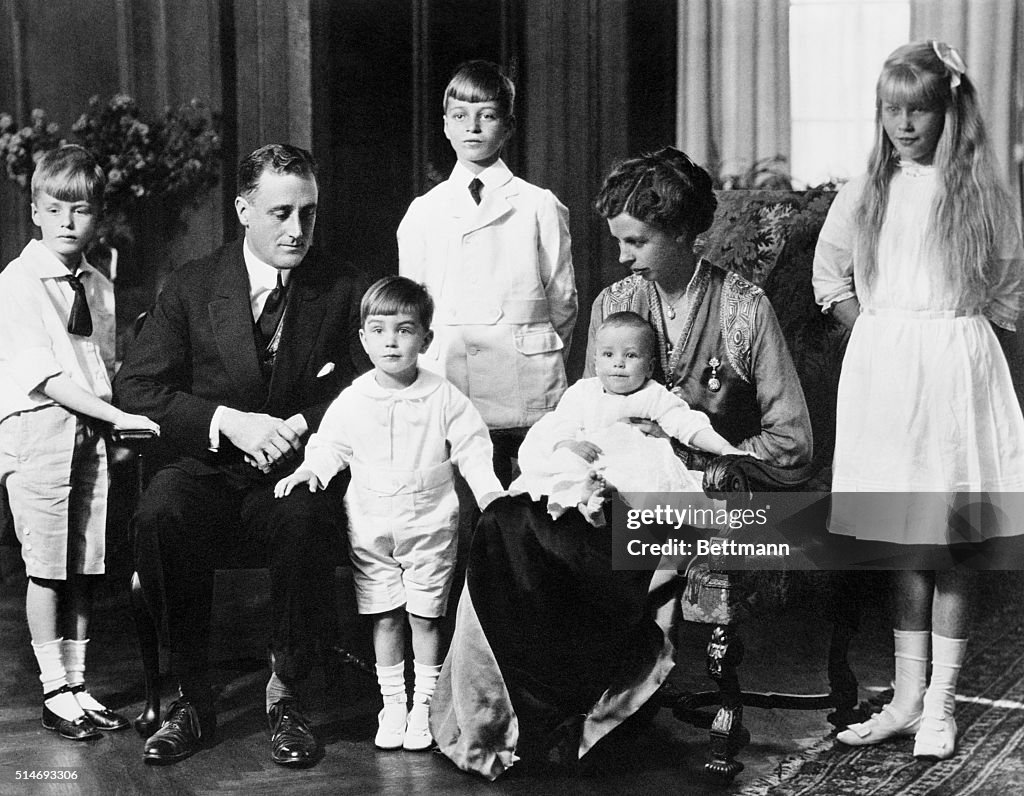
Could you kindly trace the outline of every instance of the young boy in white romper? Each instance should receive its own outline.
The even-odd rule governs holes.
[[[440,620],[445,614],[455,568],[459,506],[453,483],[453,468],[457,466],[482,509],[504,492],[492,469],[492,447],[486,426],[471,402],[445,378],[417,366],[418,356],[430,345],[433,302],[425,287],[397,275],[377,281],[362,298],[360,339],[375,369],[357,378],[329,407],[317,432],[310,438],[302,466],[278,483],[274,493],[281,498],[301,484],[313,491],[325,487],[340,470],[350,465],[353,476],[345,498],[350,522],[349,543],[359,613],[372,615],[377,674],[384,703],[374,744],[383,749],[424,750],[434,742],[427,724],[428,708],[442,664]],[[412,630],[415,678],[412,711],[407,711],[404,664],[406,615]]]

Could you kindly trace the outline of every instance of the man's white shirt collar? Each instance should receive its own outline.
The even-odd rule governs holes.
[[[258,318],[267,295],[276,287],[278,275],[280,272],[283,284],[287,285],[291,273],[287,270],[280,270],[258,258],[249,245],[247,239],[243,239],[243,256],[250,287],[250,302],[254,318]]]

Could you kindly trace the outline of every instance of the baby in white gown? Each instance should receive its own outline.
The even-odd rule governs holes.
[[[650,324],[634,312],[621,312],[608,316],[596,332],[596,377],[575,382],[564,394],[556,409],[532,426],[519,450],[520,477],[511,485],[511,494],[529,493],[534,500],[547,495],[549,513],[554,519],[575,506],[594,524],[600,523],[601,492],[611,486],[628,498],[629,493],[701,492],[701,474],[687,470],[675,455],[667,438],[646,436],[630,419],[654,420],[666,434],[691,447],[716,454],[744,454],[712,429],[709,418],[651,379],[657,339]]]

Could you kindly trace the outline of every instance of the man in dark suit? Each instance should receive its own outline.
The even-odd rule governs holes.
[[[152,418],[161,425],[161,443],[170,455],[141,496],[135,518],[137,570],[146,593],[166,617],[173,673],[179,680],[181,695],[170,707],[161,728],[145,743],[144,759],[160,765],[183,760],[212,739],[217,725],[207,673],[214,565],[244,547],[264,551],[271,575],[272,620],[271,672],[266,704],[272,735],[272,759],[278,764],[299,766],[313,764],[321,751],[298,702],[298,685],[309,672],[319,628],[331,623],[334,563],[345,529],[338,487],[315,493],[300,489],[281,501],[272,496],[275,482],[296,467],[307,436],[316,430],[330,401],[369,365],[358,340],[359,302],[366,283],[357,272],[310,252],[318,199],[315,165],[309,152],[289,145],[265,145],[239,164],[236,209],[245,237],[179,269],[170,276],[114,382],[117,404]]]

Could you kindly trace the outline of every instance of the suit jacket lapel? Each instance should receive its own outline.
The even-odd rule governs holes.
[[[240,244],[225,251],[220,264],[220,278],[217,284],[216,295],[209,300],[208,308],[209,318],[220,357],[231,383],[243,399],[243,405],[249,405],[252,397],[263,394],[265,389],[254,338],[248,279]]]

